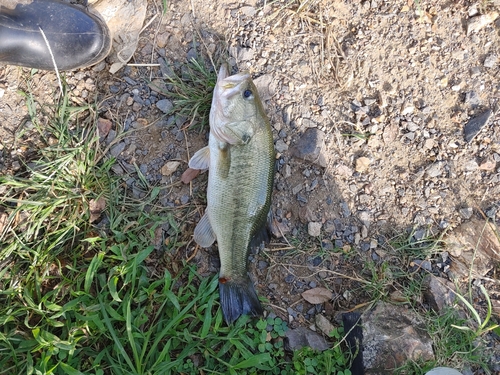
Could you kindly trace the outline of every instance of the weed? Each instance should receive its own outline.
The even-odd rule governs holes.
[[[389,245],[393,251],[395,251],[401,256],[408,260],[413,259],[426,259],[431,256],[435,255],[441,251],[443,242],[442,239],[444,233],[437,238],[433,236],[430,230],[425,230],[418,231],[416,227],[404,234],[398,235],[390,241]],[[423,234],[421,233],[416,234],[423,231]]]
[[[490,298],[484,286],[480,285],[479,287],[481,292],[484,296],[487,302],[487,309],[486,316],[484,320],[481,318],[479,313],[468,300],[460,294],[456,294],[456,295],[472,314],[478,327],[474,330],[467,326],[459,326],[452,323],[452,327],[456,328],[463,331],[472,331],[476,336],[480,336],[485,333],[490,331],[494,331],[495,333],[500,334],[500,325],[496,324],[487,325],[490,321],[492,312],[492,307]]]
[[[211,105],[213,88],[215,87],[217,77],[213,68],[207,68],[207,62],[200,58],[196,59],[192,58],[188,64],[182,65],[178,72],[165,64],[163,67],[166,84],[162,80],[161,82],[155,81],[149,84],[153,89],[159,91],[173,102],[171,113],[175,113],[178,118],[190,119],[190,126],[202,130],[208,126],[208,121]]]

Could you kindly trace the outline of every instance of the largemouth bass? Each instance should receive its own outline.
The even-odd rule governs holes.
[[[250,247],[260,245],[263,239],[260,235],[265,228],[270,206],[274,174],[275,154],[271,126],[266,116],[256,88],[248,73],[240,73],[229,77],[227,67],[222,65],[214,91],[209,121],[210,125],[209,144],[195,153],[189,162],[189,167],[195,169],[208,169],[207,206],[205,213],[194,230],[194,239],[201,247],[209,247],[217,240],[221,266],[219,276],[220,301],[225,321],[230,324],[243,314],[255,316],[262,314],[263,310],[252,282],[248,274],[247,263]]]

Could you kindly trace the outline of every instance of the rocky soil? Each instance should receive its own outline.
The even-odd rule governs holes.
[[[149,0],[145,24],[152,21],[141,33],[138,47],[129,65],[111,75],[108,60],[88,69],[65,73],[73,100],[81,103],[99,101],[99,117],[111,120],[112,129],[103,141],[119,162],[114,168],[138,199],[141,195],[134,164],[151,184],[165,186],[160,203],[181,211],[183,234],[188,242],[202,209],[207,176],[201,175],[188,186],[179,182],[190,155],[206,144],[206,132],[189,130],[191,119],[171,113],[172,99],[151,87],[150,82],[164,79],[172,69],[180,73],[190,58],[203,58],[209,67],[227,59],[234,71],[249,70],[256,81],[273,127],[278,164],[273,199],[276,238],[268,249],[251,258],[260,295],[268,297],[271,309],[295,326],[310,326],[318,312],[333,320],[338,312],[365,305],[372,297],[356,279],[372,276],[366,262],[391,264],[402,269],[422,268],[444,278],[451,277],[449,253],[440,251],[425,259],[409,259],[394,251],[389,240],[406,232],[409,242],[419,243],[429,235],[453,232],[472,219],[500,220],[500,115],[497,107],[500,96],[500,6],[493,1],[354,1],[271,2],[218,0],[208,3],[200,0],[168,2],[168,11],[162,14],[160,1]],[[0,67],[0,173],[15,173],[29,149],[17,147],[27,111],[24,97],[18,94],[30,72],[12,66]],[[33,75],[31,88],[39,100],[49,101],[57,86],[54,73],[40,72]],[[333,303],[313,305],[303,300],[301,292],[323,285],[333,292]],[[487,286],[493,301],[500,300],[495,262],[474,280]],[[199,250],[194,259],[203,273],[217,270],[216,249]],[[181,253],[184,258],[195,250],[191,242]],[[167,225],[159,238],[168,238],[170,229]],[[398,288],[388,287],[387,297]]]

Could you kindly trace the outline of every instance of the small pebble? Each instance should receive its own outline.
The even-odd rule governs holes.
[[[265,261],[261,260],[259,261],[257,266],[259,270],[263,270],[269,266],[269,263]]]
[[[282,139],[280,139],[276,142],[275,147],[276,151],[280,153],[284,153],[283,152],[288,150],[289,147],[288,146]]]
[[[161,111],[166,114],[170,112],[173,108],[173,104],[170,100],[166,99],[161,99],[163,100],[159,100],[156,104],[156,107]]]
[[[121,142],[117,144],[110,149],[110,154],[115,157],[116,157],[121,154],[124,150],[126,146],[124,142]]]
[[[308,227],[308,234],[313,237],[317,237],[320,236],[321,233],[322,223],[318,222],[309,222]]]
[[[308,202],[307,198],[303,195],[299,193],[298,195],[297,193],[297,200],[302,203],[306,203]]]
[[[489,54],[485,59],[483,65],[484,66],[487,68],[492,68],[496,65],[498,58],[496,55],[492,54]]]
[[[111,85],[109,88],[110,92],[115,94],[119,92],[120,91],[120,87],[115,85]]]
[[[459,209],[460,214],[466,219],[470,219],[472,217],[473,211],[472,207],[464,207]]]

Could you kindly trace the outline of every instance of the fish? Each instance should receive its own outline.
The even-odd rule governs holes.
[[[248,257],[252,247],[261,245],[266,238],[266,228],[270,210],[275,168],[275,152],[271,125],[266,115],[256,87],[249,73],[242,72],[229,76],[228,67],[222,64],[214,90],[209,119],[210,132],[208,145],[197,151],[189,161],[189,167],[193,169],[208,170],[207,205],[204,213],[194,230],[193,238],[197,244],[204,248],[210,247],[216,240],[220,259],[219,286],[220,303],[224,319],[228,325],[232,323],[242,315],[259,316],[263,314],[263,309],[248,271]]]

